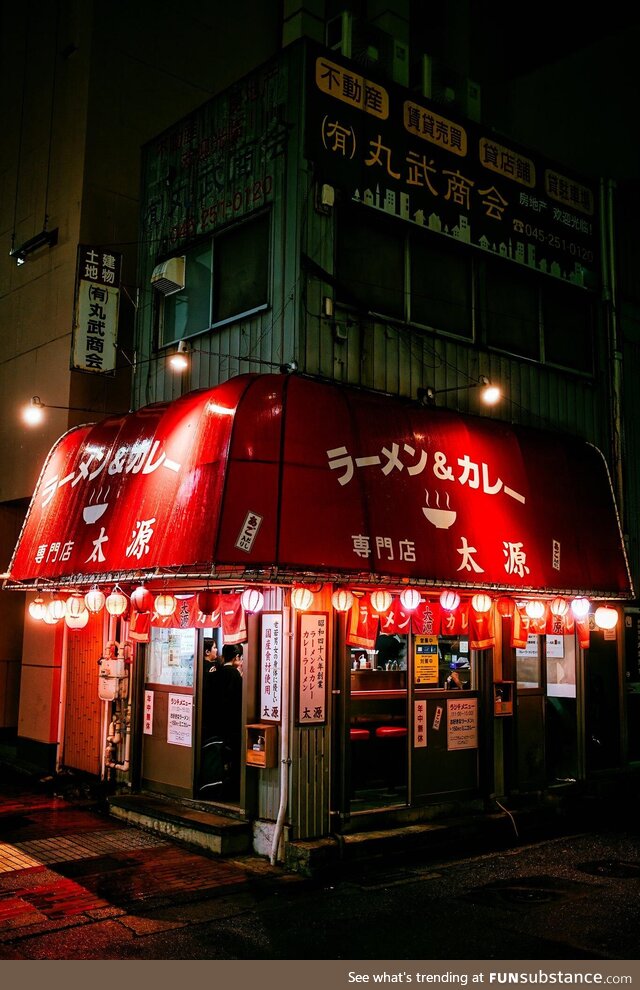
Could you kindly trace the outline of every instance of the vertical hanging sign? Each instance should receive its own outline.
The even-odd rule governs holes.
[[[327,646],[327,613],[304,613],[300,616],[299,635],[299,672],[298,695],[298,724],[303,725],[320,724],[326,722],[326,668]]]
[[[92,373],[114,372],[116,366],[116,354],[122,255],[100,248],[79,244],[76,286],[76,297],[71,360],[71,368]]]
[[[261,622],[261,647],[260,688],[261,692],[260,717],[262,721],[280,722],[281,716],[282,639],[282,614],[278,612],[263,612]]]

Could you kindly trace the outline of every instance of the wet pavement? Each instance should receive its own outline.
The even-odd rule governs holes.
[[[471,846],[457,851],[457,857],[435,861],[417,855],[358,863],[311,882],[254,856],[220,859],[115,820],[78,797],[70,799],[0,782],[0,960],[130,960],[317,959],[321,960],[492,959],[636,960],[640,954],[640,843],[636,821],[619,819],[619,826],[585,822],[585,832],[479,854]]]

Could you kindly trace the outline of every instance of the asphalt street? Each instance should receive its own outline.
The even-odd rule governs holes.
[[[13,790],[0,797],[0,959],[51,960],[139,959],[156,960],[437,960],[563,960],[636,960],[640,950],[640,834],[627,823],[583,833],[525,845],[515,839],[510,849],[476,855],[473,849],[460,849],[455,860],[374,860],[310,881],[253,857],[216,859],[112,819],[92,808],[51,796]]]

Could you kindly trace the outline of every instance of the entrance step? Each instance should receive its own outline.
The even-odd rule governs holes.
[[[252,843],[252,832],[251,823],[245,819],[232,818],[188,807],[182,804],[146,795],[118,795],[108,797],[108,809],[111,816],[143,828],[206,850],[213,855],[224,856],[236,855],[250,851]]]

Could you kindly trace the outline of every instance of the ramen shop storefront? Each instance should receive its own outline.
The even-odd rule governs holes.
[[[147,693],[191,697],[194,716],[170,737],[167,722],[153,756],[156,780],[175,759],[189,769],[172,792],[196,797],[204,714],[206,641],[243,643],[242,772],[236,806],[277,835],[276,819],[288,839],[326,835],[366,812],[417,807],[450,795],[470,797],[519,786],[506,754],[518,734],[518,703],[525,698],[523,651],[534,651],[533,636],[557,665],[548,636],[562,637],[563,655],[580,658],[588,646],[597,605],[624,601],[632,592],[605,461],[594,447],[554,436],[295,375],[243,375],[222,385],[72,431],[59,440],[47,459],[11,564],[9,585],[47,598],[50,591],[85,602],[93,592],[125,598],[119,626],[105,628],[105,643],[120,642],[129,676],[130,760],[117,753],[118,778],[132,780],[134,757],[150,749],[144,722]],[[237,625],[214,622],[202,596],[234,596]],[[179,663],[158,630],[179,626],[190,643]],[[163,597],[183,603],[162,620]],[[586,614],[576,615],[573,600],[586,599]],[[177,666],[189,683],[173,684]]]

